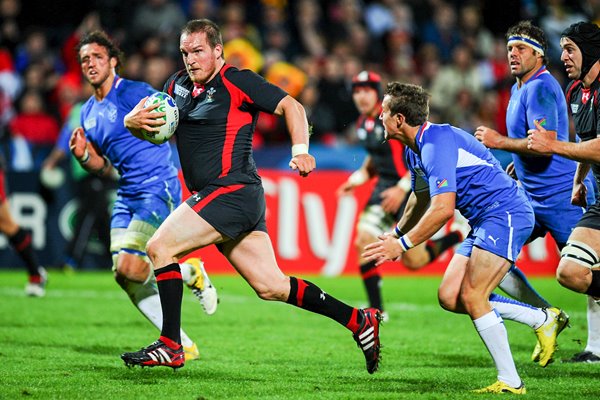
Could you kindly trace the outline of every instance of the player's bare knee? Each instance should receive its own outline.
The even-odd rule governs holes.
[[[584,293],[588,286],[588,281],[591,275],[591,270],[580,265],[563,259],[557,268],[556,275],[557,280],[562,286],[577,292]]]
[[[457,292],[452,288],[445,286],[441,286],[438,290],[438,301],[440,306],[444,309],[448,311],[455,311],[457,308]]]
[[[585,242],[574,240],[569,240],[561,252],[561,260],[556,274],[558,282],[563,286],[578,292],[584,293],[589,285],[589,278],[591,275],[591,269],[599,264],[600,260],[595,250]]]

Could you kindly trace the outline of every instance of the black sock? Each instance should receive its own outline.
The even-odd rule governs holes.
[[[585,293],[591,296],[596,298],[600,298],[600,270],[592,270],[592,280],[589,287],[588,288]]]
[[[163,316],[163,324],[161,332],[161,336],[166,337],[179,344],[181,343],[180,333],[181,321],[181,307],[183,292],[183,284],[179,264],[173,263],[154,271],[156,278],[159,293],[160,297]]]
[[[426,244],[426,250],[430,257],[429,263],[433,261],[446,250],[462,241],[462,235],[459,231],[455,231],[449,233],[445,236],[439,239],[433,240],[429,240]]]
[[[40,277],[39,268],[39,264],[35,253],[32,246],[32,238],[30,233],[19,227],[19,230],[12,236],[8,238],[11,245],[19,255],[26,265],[27,270],[30,277]]]
[[[358,310],[336,299],[323,291],[311,282],[300,279],[301,278],[290,277],[290,293],[286,302],[309,311],[326,316],[345,326],[353,332],[357,330],[360,323],[359,316],[362,318],[362,314],[358,314]]]
[[[381,286],[381,276],[378,268],[375,261],[370,261],[360,266],[360,271],[365,287],[369,300],[370,306],[379,310],[383,311],[381,291],[380,284]]]

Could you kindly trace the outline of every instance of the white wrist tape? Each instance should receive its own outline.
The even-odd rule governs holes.
[[[80,164],[85,164],[89,161],[90,157],[90,155],[87,149],[88,148],[86,148],[82,157],[77,159]]]
[[[296,157],[297,155],[304,154],[308,154],[308,145],[306,144],[296,144],[292,146],[291,150],[292,154],[292,157]]]
[[[398,225],[396,225],[393,233],[396,238],[399,238],[405,234],[400,230],[400,229]]]
[[[411,178],[409,174],[402,178],[397,182],[397,186],[401,188],[404,192],[410,192],[411,190],[412,185],[411,184]]]
[[[360,169],[352,173],[348,179],[347,182],[354,186],[359,186],[363,184],[368,181],[369,177],[367,173],[364,170]]]
[[[415,247],[414,246],[408,237],[409,236],[403,235],[398,240],[398,242],[402,248],[404,252],[405,252],[411,248]]]

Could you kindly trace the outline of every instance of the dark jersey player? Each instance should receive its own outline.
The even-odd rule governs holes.
[[[398,141],[385,141],[384,136],[384,127],[380,119],[382,91],[380,75],[371,71],[362,71],[352,79],[352,95],[354,103],[360,114],[357,124],[356,136],[368,153],[361,167],[352,173],[348,179],[337,190],[338,196],[350,194],[355,188],[364,184],[372,178],[377,176],[377,182],[364,209],[360,215],[356,226],[357,232],[354,244],[358,254],[361,254],[366,245],[376,240],[378,236],[393,229],[402,214],[404,202],[410,192],[410,176],[404,162],[404,145]],[[454,231],[439,239],[427,241],[403,254],[402,261],[405,266],[411,269],[418,269],[428,264],[450,247],[462,241],[462,234],[458,231]],[[385,321],[389,315],[384,311],[381,290],[382,282],[380,270],[374,261],[368,261],[359,256],[358,261],[361,275],[371,306],[382,311]]]
[[[561,55],[568,77],[573,80],[567,87],[567,103],[575,125],[575,131],[582,142],[563,142],[550,135],[542,125],[536,123],[536,128],[529,131],[528,148],[545,155],[556,154],[579,162],[573,186],[572,199],[573,204],[584,205],[586,196],[585,186],[583,180],[591,166],[596,182],[600,182],[600,108],[597,103],[600,92],[600,28],[593,23],[581,22],[572,25],[563,32],[560,43],[563,50]],[[600,297],[600,271],[598,267],[600,263],[600,200],[597,200],[588,210],[578,222],[561,253],[561,259],[557,272],[558,281],[567,288],[588,295],[588,342],[584,351],[575,355],[570,361],[575,362],[600,362],[600,307],[596,302]]]
[[[186,70],[176,73],[165,83],[165,90],[174,97],[180,112],[180,121],[176,134],[184,179],[192,195],[169,216],[149,241],[147,251],[153,262],[163,309],[164,323],[159,340],[137,352],[123,354],[122,359],[129,365],[182,367],[184,363],[179,334],[181,313],[182,281],[177,260],[191,251],[216,243],[219,249],[262,299],[281,301],[327,316],[348,328],[363,351],[369,374],[377,371],[379,359],[379,311],[374,309],[360,310],[344,304],[308,281],[286,275],[278,268],[270,239],[266,231],[264,191],[252,157],[251,145],[255,126],[260,110],[284,117],[292,142],[292,156],[289,166],[306,177],[316,166],[314,157],[308,154],[308,124],[304,108],[289,95],[250,71],[240,71],[225,63],[220,28],[209,19],[189,21],[181,31],[180,49]],[[125,119],[125,126],[136,136],[140,137],[140,129],[155,130],[163,123],[159,118],[165,114],[153,112],[154,107],[143,108],[143,98]]]

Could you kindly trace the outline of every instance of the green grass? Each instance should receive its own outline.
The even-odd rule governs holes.
[[[87,272],[70,275],[52,271],[47,296],[41,299],[24,297],[23,290],[25,273],[21,271],[0,272],[0,398],[65,399],[463,399],[475,397],[468,391],[495,382],[495,370],[491,360],[468,318],[443,311],[437,305],[435,293],[440,277],[387,277],[384,292],[391,320],[382,327],[383,359],[380,370],[372,376],[366,372],[363,357],[348,331],[330,320],[283,304],[268,303],[258,299],[239,276],[213,276],[222,298],[215,316],[207,317],[188,291],[185,295],[183,309],[183,327],[200,346],[201,358],[175,372],[167,368],[126,368],[119,357],[120,352],[135,350],[155,340],[158,334],[129,302],[107,272]],[[591,399],[600,396],[600,365],[578,365],[556,362],[544,369],[528,360],[536,340],[530,328],[506,322],[514,357],[531,399]],[[573,326],[562,333],[557,358],[565,358],[582,349],[586,338],[585,297],[562,289],[552,278],[537,278],[532,281],[550,300],[565,308],[571,316]],[[364,303],[363,287],[358,277],[327,278],[309,277],[325,290],[354,305]],[[490,398],[494,395],[480,395],[476,398]]]

